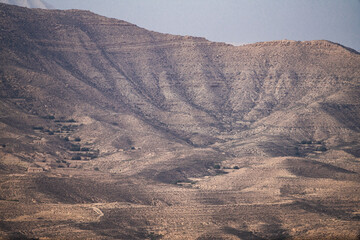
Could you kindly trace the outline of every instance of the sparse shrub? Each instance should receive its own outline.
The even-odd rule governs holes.
[[[80,149],[82,150],[80,151],[90,151],[90,148],[84,147]]]
[[[69,138],[67,137],[64,138],[65,141],[69,141]]]
[[[48,134],[50,135],[54,135],[54,132],[53,131],[49,131]]]
[[[222,175],[227,174],[229,173],[219,169],[216,169],[215,172],[216,175]]]
[[[216,164],[215,166],[214,164],[214,169],[220,169],[222,167],[218,164]]]
[[[99,171],[99,168],[97,167],[94,168],[95,171]]]
[[[72,160],[81,160],[81,156],[77,155],[75,156],[74,157],[73,155]]]
[[[136,148],[135,147],[131,147],[131,150],[135,150]]]
[[[327,151],[327,148],[324,146],[320,146],[322,147],[317,147],[316,150],[318,151],[322,151],[323,152]]]
[[[45,116],[42,118],[52,120],[56,118],[52,115],[48,115],[46,116]]]
[[[182,180],[174,180],[173,183],[175,184],[179,184],[185,182]]]
[[[81,141],[81,138],[80,137],[76,137],[74,140],[74,141],[79,142]]]
[[[301,144],[312,144],[312,141],[307,140],[303,140],[302,139]]]
[[[80,151],[81,149],[79,145],[72,145],[70,149],[70,151]]]
[[[76,122],[74,119],[70,119],[65,122],[74,123]]]
[[[240,166],[234,166],[233,169],[237,169],[236,170],[241,168],[238,167]]]
[[[33,130],[44,130],[44,128],[40,126],[35,126],[34,125]]]
[[[2,144],[2,147],[5,148],[6,146],[6,144]]]
[[[157,240],[163,238],[163,235],[159,234],[155,234],[154,232],[150,232],[146,238],[152,240]]]

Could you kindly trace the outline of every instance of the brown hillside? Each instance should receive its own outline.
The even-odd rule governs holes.
[[[360,134],[360,53],[330,41],[278,41],[258,43],[237,47],[200,38],[169,35],[149,31],[123,21],[107,18],[85,11],[71,10],[67,11],[30,9],[0,4],[0,238],[81,239],[280,239],[357,239],[359,227]]]

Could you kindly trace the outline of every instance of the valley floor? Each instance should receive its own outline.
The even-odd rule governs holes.
[[[82,169],[55,169],[49,172],[17,174],[2,174],[0,181],[2,197],[0,201],[0,236],[5,239],[149,239],[358,239],[359,235],[360,207],[359,203],[360,197],[358,168],[351,172],[328,166],[310,158],[280,157],[276,158],[262,158],[232,159],[222,162],[222,172],[211,176],[192,178],[187,182],[169,183],[161,183],[140,175],[126,176],[126,173],[111,173],[104,171],[94,171]],[[227,167],[236,165],[238,168]],[[356,161],[360,159],[347,159]]]

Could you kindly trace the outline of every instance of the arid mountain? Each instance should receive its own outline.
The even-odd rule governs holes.
[[[53,7],[49,4],[42,0],[0,0],[0,3],[4,3],[8,4],[15,5],[23,7],[34,8],[48,9],[52,9]]]
[[[90,12],[73,10],[68,11],[29,9],[0,4],[0,129],[1,158],[0,165],[0,238],[115,239],[357,239],[359,233],[360,127],[360,54],[353,50],[329,41],[274,41],[236,47],[222,43],[214,43],[202,38],[169,35],[149,31],[129,23],[96,15]]]

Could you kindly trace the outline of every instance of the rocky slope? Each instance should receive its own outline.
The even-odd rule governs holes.
[[[102,17],[86,11],[55,11],[33,10],[0,4],[0,81],[1,160],[0,165],[2,210],[1,227],[3,236],[16,236],[18,227],[28,237],[55,237],[121,239],[135,238],[196,239],[243,239],[343,237],[356,239],[360,208],[356,204],[360,196],[356,190],[359,178],[360,82],[360,55],[356,51],[328,41],[278,41],[253,44],[237,47],[200,38],[169,35],[149,31],[123,21]],[[48,171],[35,174],[23,173],[27,169]],[[48,214],[52,211],[62,212],[57,219]]]

